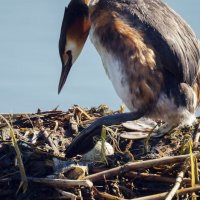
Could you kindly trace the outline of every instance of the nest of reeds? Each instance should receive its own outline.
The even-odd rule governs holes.
[[[99,151],[99,156],[89,159],[85,156],[78,155],[72,159],[66,159],[64,151],[76,135],[95,120],[106,115],[122,112],[122,108],[118,111],[113,112],[107,106],[103,105],[97,108],[83,109],[78,106],[74,106],[66,112],[55,109],[51,111],[45,112],[38,110],[37,113],[4,114],[0,116],[0,199],[8,200],[19,199],[38,199],[82,199],[86,200],[95,199],[132,199],[136,200],[179,199],[197,199],[200,193],[199,176],[199,161],[200,157],[199,148],[199,123],[191,127],[177,128],[168,134],[160,138],[150,137],[154,129],[148,128],[142,130],[135,128],[127,127],[127,124],[121,124],[108,127],[103,127],[99,138],[95,138],[95,142],[100,141],[100,150],[93,151],[95,155]],[[156,126],[160,126],[161,122],[157,122]],[[107,151],[107,143],[111,149]]]

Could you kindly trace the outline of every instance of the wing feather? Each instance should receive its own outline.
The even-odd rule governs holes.
[[[112,4],[120,15],[124,17],[130,25],[138,29],[144,33],[144,40],[152,45],[156,52],[155,52],[164,70],[171,72],[180,82],[184,82],[191,85],[195,82],[200,66],[200,52],[199,43],[198,39],[195,34],[190,27],[179,15],[160,0],[107,0],[107,5]]]

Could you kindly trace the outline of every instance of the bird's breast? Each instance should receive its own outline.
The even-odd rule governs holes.
[[[97,23],[93,23],[91,27],[90,33],[90,37],[92,42],[96,48],[102,60],[103,65],[107,74],[112,82],[113,85],[118,95],[126,105],[131,111],[136,111],[146,109],[150,109],[149,105],[153,105],[152,101],[155,101],[158,96],[162,82],[162,76],[159,70],[156,70],[155,65],[154,56],[154,52],[144,44],[138,32],[130,27],[124,22],[120,19],[117,18],[110,21],[109,20],[105,23],[106,19],[102,19]],[[104,26],[101,26],[101,23],[104,23]],[[117,24],[115,23],[117,19],[118,20]]]
[[[107,50],[106,47],[103,46],[99,40],[98,36],[94,34],[93,28],[91,28],[90,34],[90,38],[92,42],[97,50],[100,56],[105,70],[107,75],[111,81],[113,86],[116,91],[118,95],[130,110],[134,110],[133,106],[131,102],[131,96],[129,88],[129,83],[127,82],[127,78],[125,73],[124,72],[123,65],[120,59],[113,55],[113,53]]]

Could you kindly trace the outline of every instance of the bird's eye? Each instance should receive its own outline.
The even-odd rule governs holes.
[[[67,51],[66,52],[66,53],[68,56],[71,55],[71,51],[69,50]]]

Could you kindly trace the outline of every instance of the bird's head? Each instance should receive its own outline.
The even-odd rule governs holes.
[[[89,3],[90,5],[91,1],[92,0],[71,0],[71,1],[68,6],[65,10],[64,16],[61,29],[59,44],[59,51],[62,64],[62,69],[58,88],[58,92],[59,94],[64,85],[70,70],[73,64],[81,52],[81,51],[88,36],[88,35],[90,28]]]

